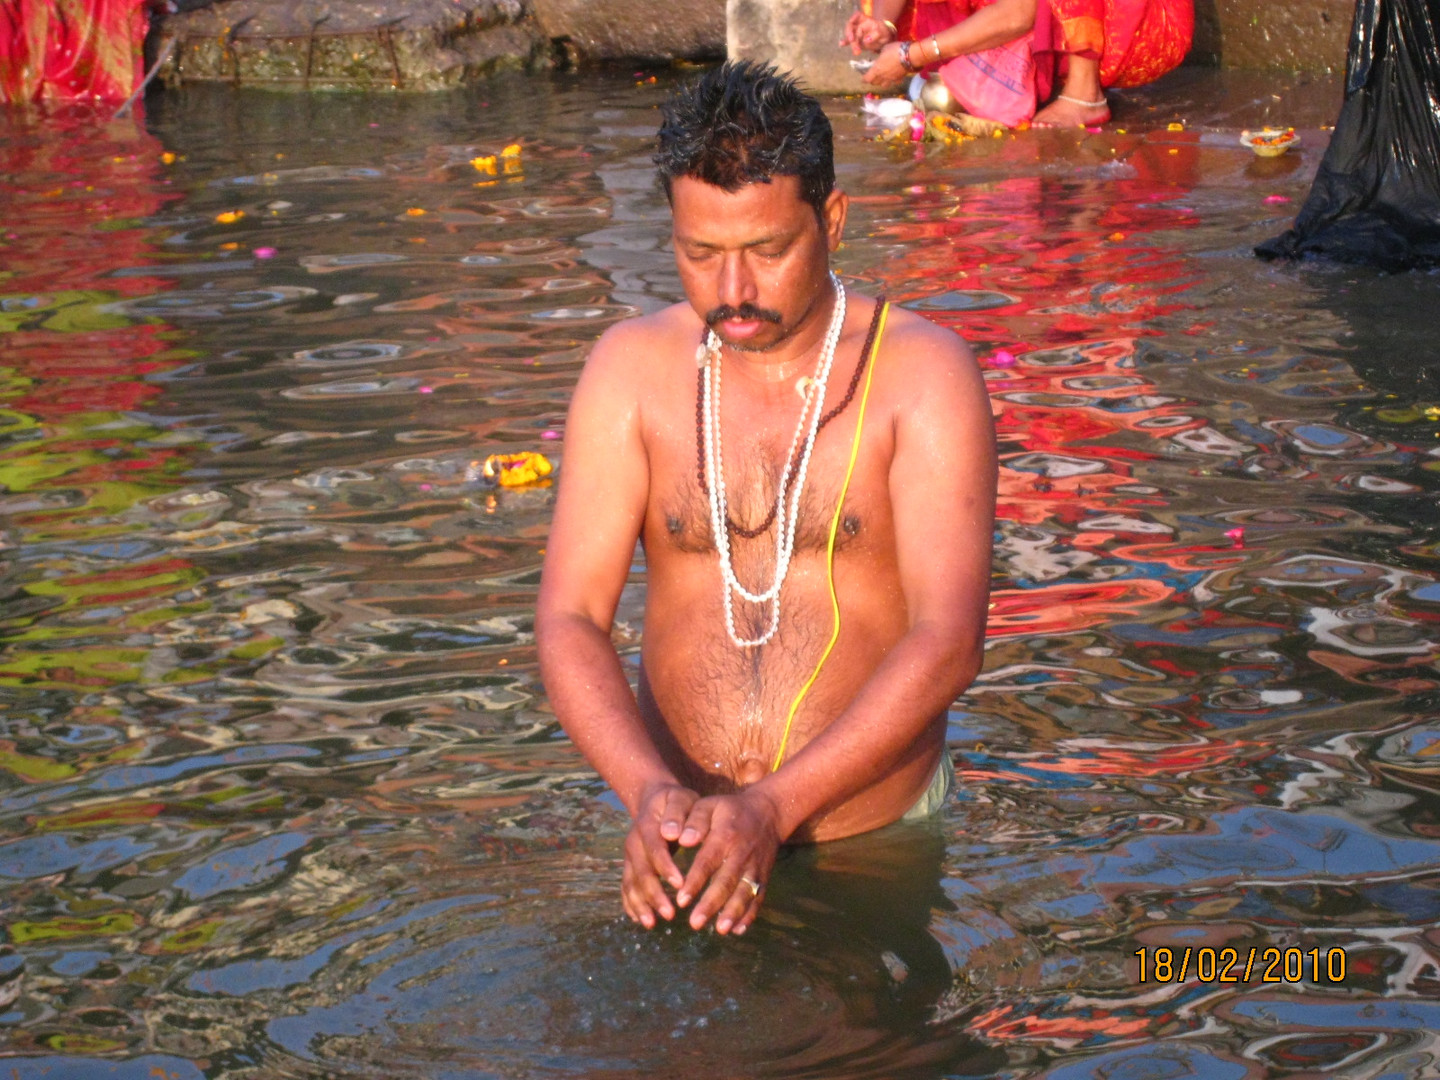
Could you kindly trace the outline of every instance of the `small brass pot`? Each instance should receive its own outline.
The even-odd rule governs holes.
[[[927,112],[953,113],[959,111],[960,106],[939,74],[932,74],[926,80],[920,92],[918,101]]]

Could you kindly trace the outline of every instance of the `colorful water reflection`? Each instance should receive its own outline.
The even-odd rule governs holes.
[[[623,814],[556,728],[535,674],[530,618],[552,489],[495,489],[472,466],[489,453],[542,449],[563,465],[564,410],[587,346],[608,324],[678,297],[649,156],[660,86],[592,74],[431,97],[297,99],[213,90],[160,98],[147,130],[6,115],[0,148],[20,211],[5,218],[0,314],[7,379],[0,470],[5,596],[0,613],[0,882],[7,942],[0,950],[0,1018],[14,1075],[147,1077],[806,1076],[810,1077],[1424,1075],[1436,1068],[1436,676],[1440,549],[1430,514],[1440,457],[1440,403],[1425,378],[1394,378],[1394,358],[1422,354],[1436,282],[1271,267],[1245,253],[1280,224],[1267,194],[1302,195],[1312,163],[1259,167],[1234,145],[1232,112],[1174,133],[1165,96],[1135,100],[1126,133],[1037,133],[909,153],[870,144],[847,103],[835,102],[842,182],[856,197],[841,271],[963,332],[986,367],[1001,440],[1002,487],[987,668],[951,717],[961,794],[939,829],[894,829],[782,860],[765,918],[744,941],[630,928],[614,904]],[[1344,980],[1138,979],[1138,960],[1165,949],[1308,954],[1344,950]],[[614,636],[632,664],[642,626],[644,566],[638,558]]]

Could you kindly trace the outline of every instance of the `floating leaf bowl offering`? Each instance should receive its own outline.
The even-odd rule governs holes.
[[[1300,142],[1300,138],[1293,128],[1277,129],[1268,127],[1254,132],[1245,129],[1240,136],[1240,142],[1249,148],[1257,155],[1263,157],[1278,157]]]
[[[951,114],[932,114],[929,118],[932,129],[932,137],[950,141],[960,141],[967,138],[1000,137],[1007,129],[998,122],[961,112]]]
[[[956,118],[944,113],[934,113],[929,116],[929,123],[932,129],[932,137],[947,142],[959,142],[971,137],[956,120]]]

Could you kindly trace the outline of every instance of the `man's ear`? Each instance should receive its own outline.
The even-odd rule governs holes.
[[[827,237],[828,249],[833,252],[838,249],[841,243],[848,211],[848,198],[843,191],[837,188],[832,190],[826,200],[821,218]]]

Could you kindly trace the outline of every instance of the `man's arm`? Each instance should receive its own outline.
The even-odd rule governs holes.
[[[904,331],[890,334],[881,364],[923,365],[923,370],[906,370],[894,408],[895,449],[889,480],[900,575],[909,617],[909,629],[877,668],[844,712],[824,731],[771,774],[735,797],[783,841],[822,810],[836,806],[892,771],[936,717],[970,684],[981,666],[988,601],[996,478],[996,455],[988,394],[967,347],[957,336],[908,318]],[[702,830],[706,838],[680,891],[680,901],[705,889],[691,914],[692,926],[719,912],[717,925],[749,923],[756,907],[748,890],[733,887],[755,856],[747,831],[755,826],[729,820],[717,831],[715,814],[736,812],[719,799],[698,803],[685,827]]]
[[[927,324],[913,327],[915,341],[893,340],[886,359],[905,364],[907,355],[925,357],[925,370],[906,374],[907,394],[896,403],[895,452],[888,479],[899,569],[910,627],[838,719],[777,771],[756,785],[781,808],[780,828],[786,837],[820,811],[839,803],[889,772],[936,716],[970,685],[982,663],[991,569],[997,465],[989,397],[979,370],[961,338]]]
[[[660,879],[678,887],[683,878],[670,856],[667,841],[679,839],[680,824],[699,795],[682,787],[659,753],[645,728],[609,635],[643,522],[648,498],[649,467],[642,435],[636,375],[646,353],[644,330],[632,323],[613,328],[596,344],[582,374],[568,414],[562,477],[547,548],[535,624],[542,678],[556,715],[573,742],[619,796],[635,823],[627,840],[622,896],[628,915],[650,927],[656,911],[669,920],[675,911]]]

